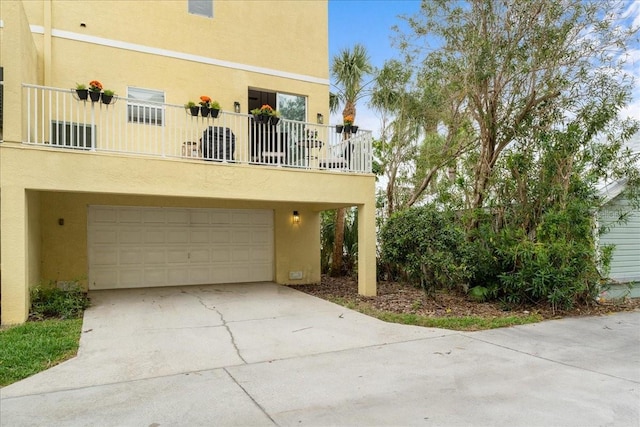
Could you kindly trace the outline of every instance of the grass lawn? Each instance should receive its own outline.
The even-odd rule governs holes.
[[[59,320],[54,319],[27,323],[5,329],[0,331],[0,386],[5,386],[30,376],[75,356],[78,348],[82,324],[82,318]]]
[[[377,309],[368,304],[363,302],[355,303],[340,298],[336,298],[331,301],[367,315],[388,322],[427,327],[439,328],[462,331],[473,331],[507,327],[532,323],[536,323],[544,320],[542,316],[535,313],[522,316],[485,317],[472,315],[468,316],[434,317],[420,315],[412,313],[395,313]]]

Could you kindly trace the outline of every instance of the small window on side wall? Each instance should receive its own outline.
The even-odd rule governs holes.
[[[188,0],[188,13],[206,17],[211,18],[213,17],[213,0]]]
[[[145,124],[163,126],[164,109],[162,104],[165,102],[165,97],[164,92],[148,89],[128,87],[128,99],[127,112],[128,122]]]

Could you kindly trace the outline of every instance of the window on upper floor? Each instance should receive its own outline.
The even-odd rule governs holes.
[[[211,18],[213,17],[213,0],[188,0],[188,13],[203,16]]]
[[[129,100],[127,107],[127,113],[128,121],[134,123],[138,123],[161,126],[163,123],[164,109],[162,104],[166,101],[164,92],[155,90],[131,87],[129,87],[127,96]]]

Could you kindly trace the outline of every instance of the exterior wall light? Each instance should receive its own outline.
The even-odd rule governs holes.
[[[234,103],[234,112],[236,113],[240,113],[241,107],[240,102],[236,101]]]
[[[293,224],[299,224],[300,222],[300,218],[299,213],[296,209],[295,211],[294,209],[292,219]]]
[[[319,113],[317,113],[317,122],[318,124],[322,124],[324,123],[324,119],[323,114]]]

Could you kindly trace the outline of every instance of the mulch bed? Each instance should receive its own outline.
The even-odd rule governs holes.
[[[359,295],[357,291],[357,281],[350,277],[340,277],[336,278],[323,275],[320,284],[290,286],[295,289],[320,298],[331,301],[338,298],[346,302],[364,303],[376,309],[396,313],[411,313],[423,316],[438,317],[455,317],[476,316],[485,318],[502,317],[537,313],[545,319],[551,319],[574,316],[597,315],[604,315],[616,312],[640,310],[640,299],[628,299],[616,301],[608,301],[577,307],[569,311],[554,311],[548,306],[530,306],[508,307],[499,302],[475,302],[471,300],[462,292],[439,292],[434,296],[428,296],[419,288],[395,282],[378,282],[377,289],[377,297],[367,297]]]

